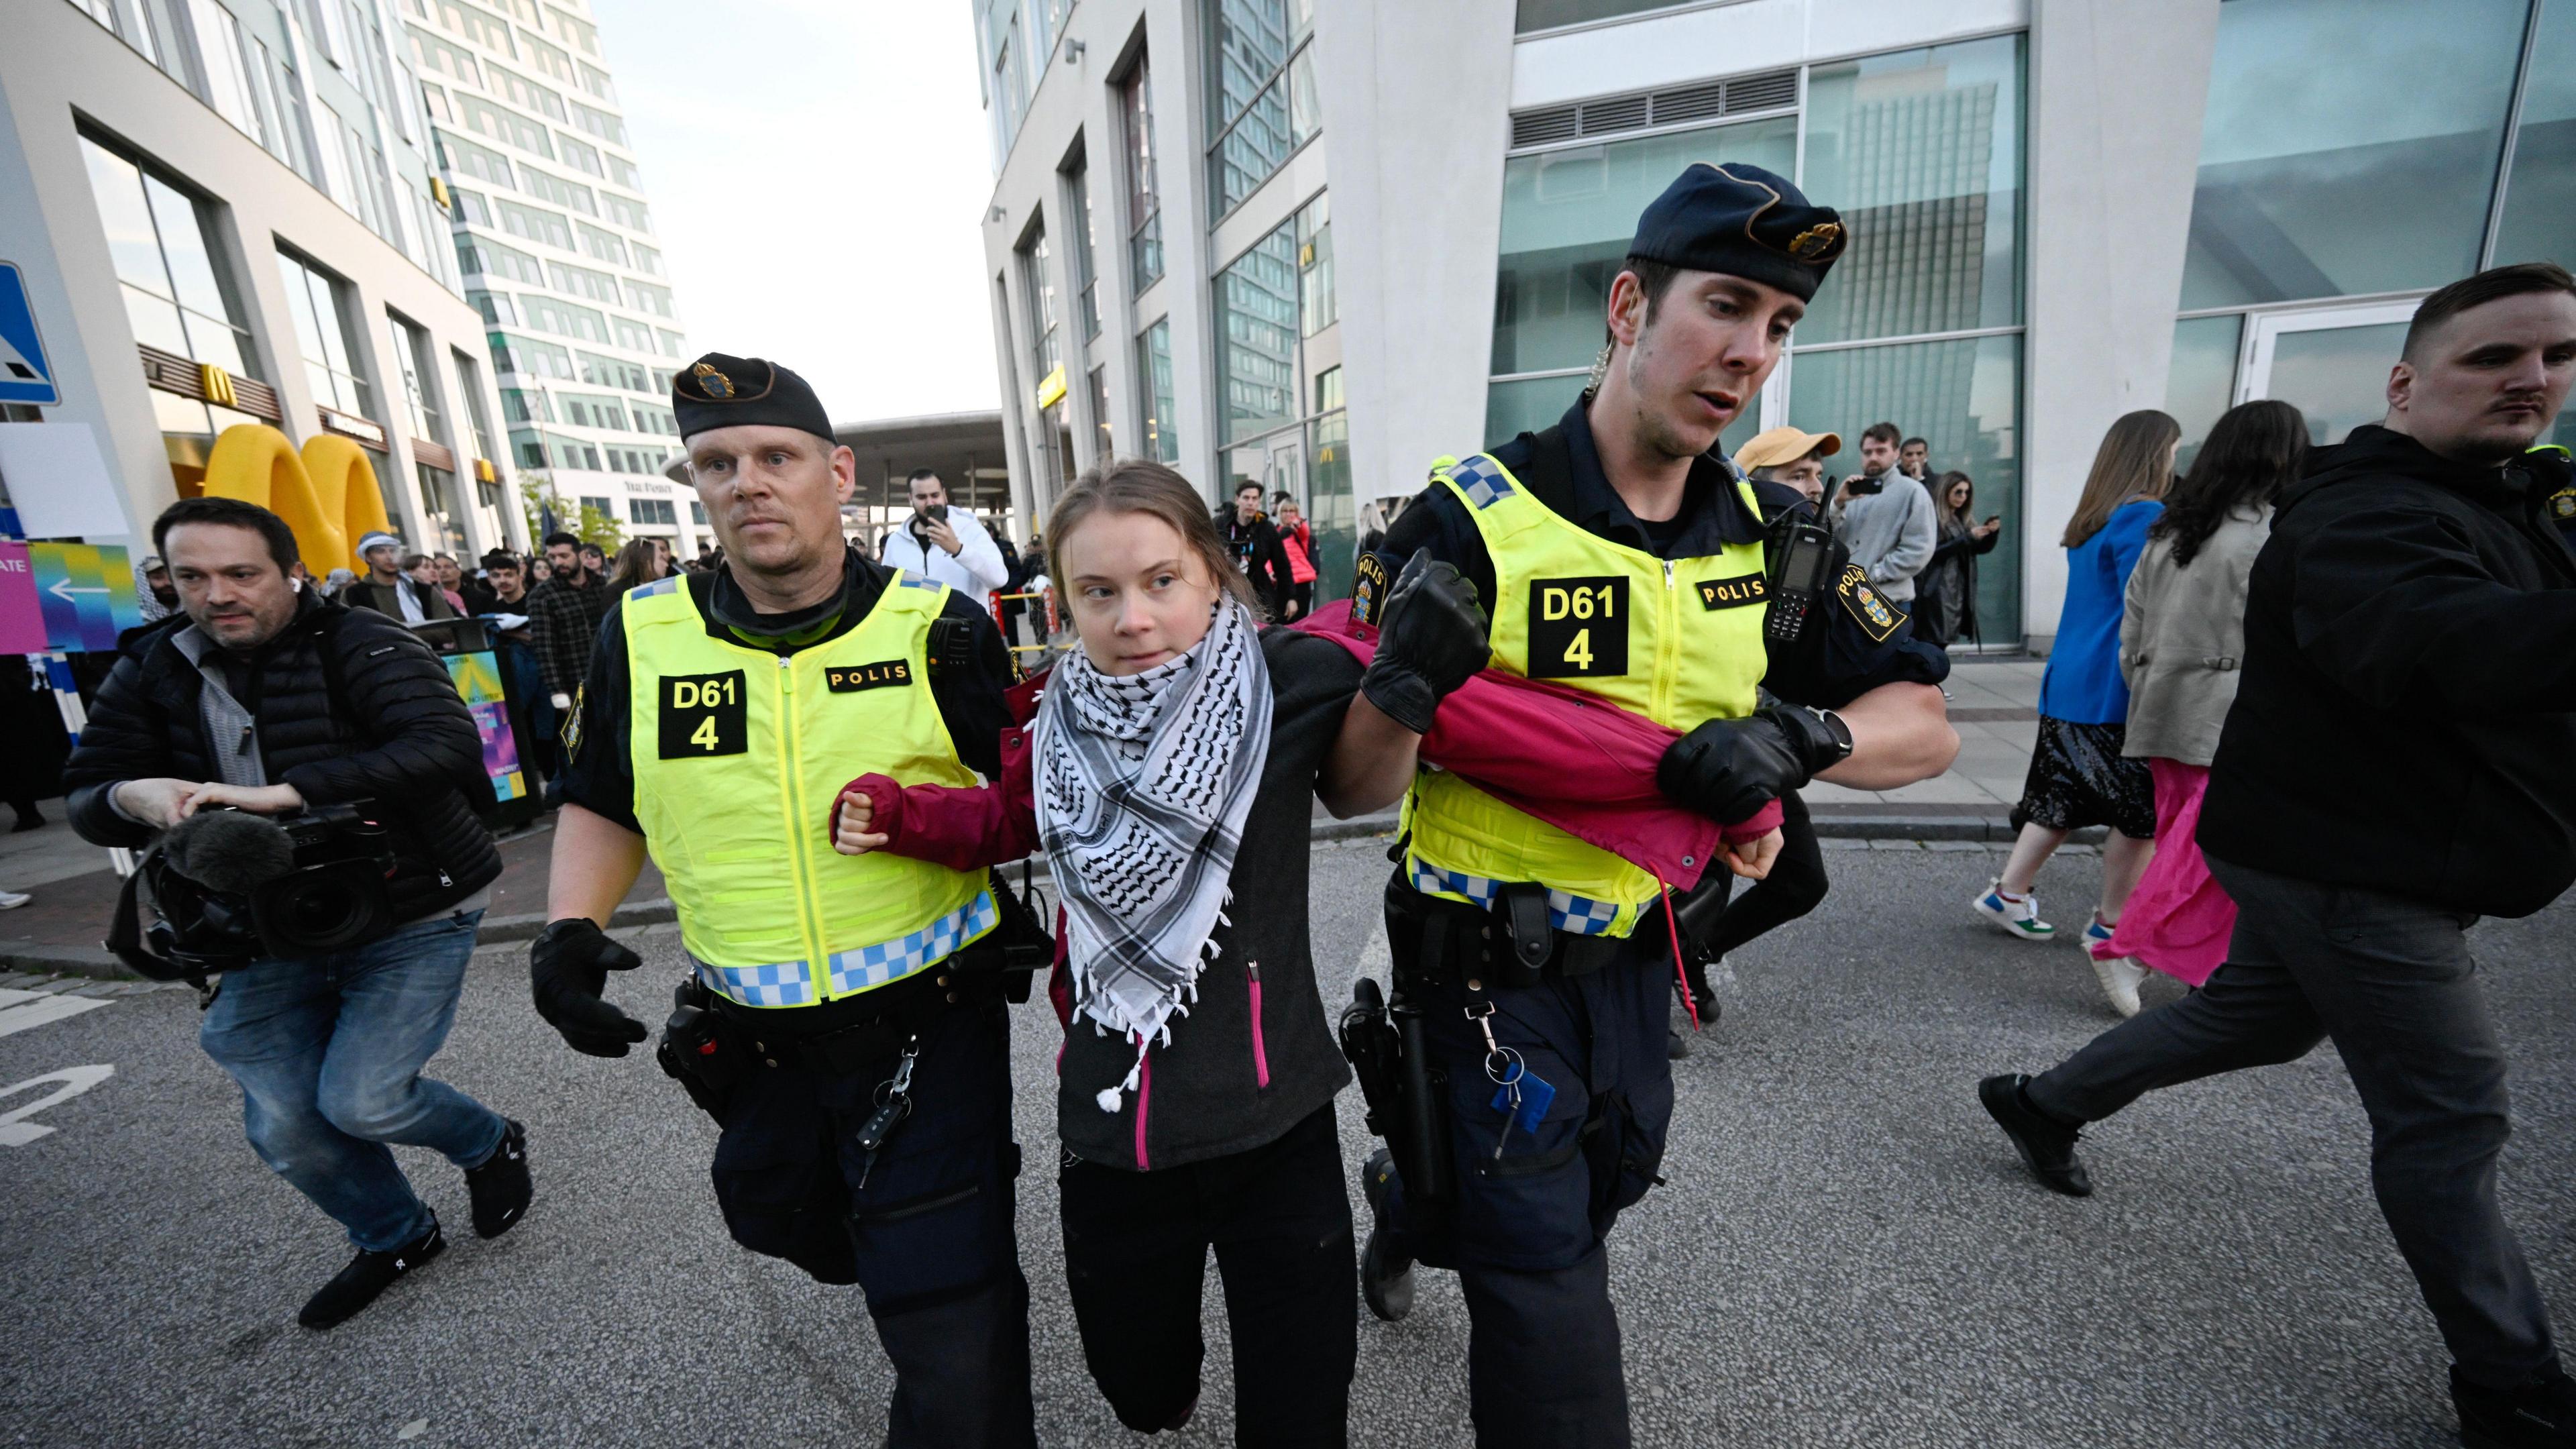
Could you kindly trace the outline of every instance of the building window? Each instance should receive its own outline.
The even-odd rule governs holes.
[[[1211,220],[1223,217],[1279,169],[1288,157],[1315,135],[1319,127],[1311,48],[1313,0],[1207,0],[1210,143],[1208,161]]]
[[[1152,125],[1149,66],[1141,53],[1120,86],[1122,129],[1126,146],[1127,224],[1130,235],[1131,287],[1138,293],[1162,277],[1164,271]]]
[[[214,224],[210,209],[138,163],[83,136],[82,145],[113,264],[137,342],[250,377],[262,377],[235,292],[220,256],[207,242]]]
[[[421,505],[429,537],[423,541],[430,552],[443,552],[461,559],[469,552],[453,474],[416,462],[415,470],[420,489]]]
[[[1065,190],[1072,206],[1074,222],[1071,234],[1072,256],[1083,340],[1087,343],[1098,336],[1101,329],[1094,257],[1093,209],[1089,200],[1087,162],[1079,159],[1064,175]]]
[[[983,53],[987,59],[984,84],[986,107],[993,123],[994,165],[998,172],[1015,142],[1018,126],[1030,98],[1028,52],[1018,0],[988,0],[980,32]]]
[[[1175,379],[1170,338],[1170,321],[1165,317],[1145,329],[1137,338],[1138,368],[1144,403],[1140,424],[1145,455],[1167,464],[1178,464],[1180,456],[1175,414]]]
[[[2547,259],[2564,264],[2576,259],[2576,5],[2552,4],[2542,9],[2532,52],[2524,68],[2526,80],[2499,228],[2493,244],[2490,265]],[[2565,442],[2568,431],[2562,426],[2558,439]]]
[[[360,349],[356,331],[350,324],[346,284],[283,249],[277,254],[310,390],[317,405],[364,417],[374,417],[371,391],[359,368]]]
[[[629,519],[632,524],[676,528],[677,520],[674,501],[667,499],[629,497],[628,501]]]
[[[388,313],[387,322],[390,353],[400,377],[409,436],[446,445],[447,439],[435,392],[435,376],[431,364],[432,355],[426,334],[397,316]]]
[[[2528,0],[2461,0],[2436,7],[2382,0],[2358,5],[2327,0],[2239,0],[2221,7],[2181,295],[2182,310],[2437,287],[2476,270],[2522,47]]]
[[[1335,302],[1329,262],[1329,210],[1321,194],[1218,274],[1215,291],[1215,327],[1220,388],[1219,441],[1226,447],[1220,471],[1226,491],[1245,481],[1260,483],[1266,497],[1285,491],[1303,503],[1320,533],[1335,535],[1333,543],[1318,546],[1316,561],[1326,597],[1348,588],[1355,509],[1350,494],[1351,473],[1338,366],[1307,375],[1305,341],[1332,325]]]
[[[1028,299],[1032,373],[1038,380],[1032,402],[1036,412],[1038,437],[1032,443],[1042,463],[1038,475],[1051,480],[1071,481],[1075,472],[1067,401],[1068,377],[1060,343],[1057,307],[1048,242],[1041,219],[1019,250],[1024,296]]]
[[[1106,378],[1106,364],[1092,367],[1089,374],[1089,400],[1095,435],[1094,463],[1105,466],[1115,455],[1113,432],[1110,418]]]
[[[1674,7],[1690,0],[1517,0],[1515,31],[1523,33],[1596,22]]]
[[[703,503],[693,499],[689,504],[690,517],[693,525],[701,530],[709,527],[709,520]]]
[[[495,459],[490,423],[485,412],[479,368],[474,360],[461,351],[452,351],[451,355],[463,396],[464,410],[471,428],[474,456],[487,460]]]

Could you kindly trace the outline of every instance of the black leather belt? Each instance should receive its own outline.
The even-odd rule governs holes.
[[[1462,972],[1489,985],[1528,987],[1550,977],[1571,978],[1592,974],[1615,959],[1625,944],[1622,938],[1582,935],[1555,929],[1549,923],[1546,887],[1534,883],[1503,886],[1492,908],[1450,900],[1420,892],[1399,879],[1389,884],[1390,903],[1419,930],[1421,942],[1408,971],[1426,982],[1445,982]]]

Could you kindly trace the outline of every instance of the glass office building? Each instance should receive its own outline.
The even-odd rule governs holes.
[[[2163,405],[2185,423],[2184,466],[2219,411],[2253,397],[2296,401],[2324,442],[2379,414],[2379,388],[2405,320],[2425,292],[2487,264],[2576,254],[2576,0],[2114,0],[2054,9],[2019,0],[1945,0],[1859,12],[1841,0],[1531,0],[1467,8],[1425,0],[971,1],[993,117],[997,183],[984,235],[1004,329],[1021,339],[1069,288],[1101,319],[1068,395],[1005,381],[1015,482],[1039,511],[1063,473],[1060,438],[1173,460],[1218,502],[1243,478],[1298,498],[1317,522],[1329,596],[1372,504],[1414,494],[1432,461],[1553,424],[1578,396],[1604,341],[1604,306],[1641,208],[1693,161],[1756,163],[1842,211],[1853,238],[1761,394],[1720,445],[1782,423],[1842,435],[1835,472],[1856,471],[1859,432],[1883,420],[1927,441],[1934,469],[1971,475],[1978,516],[2001,515],[2006,544],[1978,570],[1982,645],[2046,647],[2065,575],[2057,540],[2102,430],[2122,411]],[[1127,266],[1033,274],[1031,242],[1068,224],[1127,244]]]
[[[669,404],[670,373],[691,357],[653,224],[643,179],[600,33],[584,0],[405,0],[408,38],[453,204],[452,251],[468,296],[483,317],[511,458],[548,489],[567,528],[586,505],[606,514],[628,535],[664,537],[686,556],[712,536],[682,508],[685,490],[663,474],[681,450]]]

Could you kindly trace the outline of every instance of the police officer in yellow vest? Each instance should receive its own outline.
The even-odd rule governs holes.
[[[831,1283],[859,1283],[895,1374],[887,1444],[944,1448],[1033,1445],[1026,1282],[1017,1264],[1006,1018],[995,960],[997,905],[988,877],[888,855],[841,856],[830,845],[831,805],[847,780],[875,771],[905,782],[968,786],[997,773],[1008,661],[991,618],[943,585],[877,567],[844,543],[839,508],[853,490],[854,462],[807,383],[783,366],[708,353],[674,379],[673,404],[698,496],[724,548],[725,566],[632,590],[607,615],[564,741],[569,760],[551,865],[547,928],[531,950],[537,1009],[578,1051],[620,1057],[647,1032],[601,995],[606,973],[641,963],[600,930],[651,854],[675,907],[690,971],[662,1046],[666,1065],[723,1126],[712,1169],[716,1195],[734,1239]]]
[[[1572,687],[1685,732],[1657,776],[1667,794],[1722,821],[1739,822],[1812,776],[1884,789],[1939,773],[1958,749],[1941,704],[1947,656],[1912,639],[1904,617],[1812,532],[1822,586],[1802,619],[1767,587],[1767,552],[1787,550],[1773,523],[1807,505],[1792,489],[1749,482],[1714,449],[1721,430],[1751,409],[1793,326],[1846,242],[1840,218],[1759,167],[1692,165],[1645,213],[1606,303],[1610,340],[1594,382],[1554,427],[1461,460],[1443,459],[1365,572],[1397,577],[1387,608],[1443,607],[1444,568],[1410,580],[1397,568],[1422,551],[1449,565],[1491,621],[1491,668]],[[1380,1318],[1409,1309],[1413,1260],[1458,1269],[1470,1316],[1470,1404],[1480,1446],[1624,1446],[1630,1442],[1617,1321],[1609,1299],[1603,1234],[1657,1177],[1674,1098],[1666,1045],[1676,963],[1657,878],[1414,759],[1439,687],[1374,666],[1346,722],[1340,748],[1368,761],[1369,796],[1406,795],[1399,868],[1386,894],[1398,1018],[1415,1010],[1446,1115],[1448,1151],[1417,1157],[1440,1182],[1408,1182],[1383,1149],[1370,1160],[1364,1185],[1377,1219],[1363,1261],[1364,1296]],[[1778,833],[1738,849],[1737,873],[1759,873],[1778,848]]]

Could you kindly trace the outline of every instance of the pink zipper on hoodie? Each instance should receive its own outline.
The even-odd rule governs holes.
[[[1136,1166],[1139,1171],[1150,1170],[1147,1146],[1147,1126],[1151,1084],[1150,1049],[1139,1061],[1139,1082],[1136,1099],[1135,1147]]]
[[[1252,1049],[1257,1088],[1265,1090],[1270,1083],[1270,1073],[1267,1061],[1263,1030],[1262,989],[1258,961],[1247,963]]]

